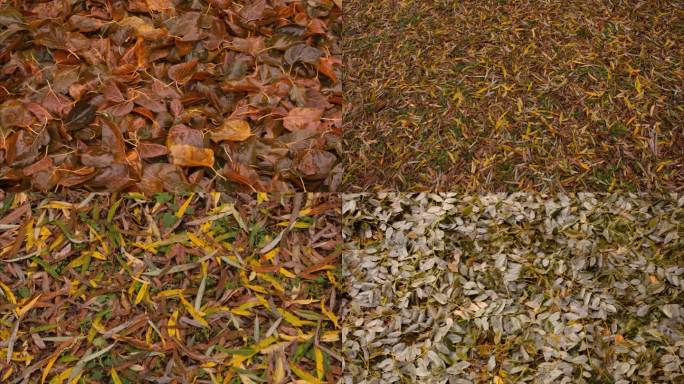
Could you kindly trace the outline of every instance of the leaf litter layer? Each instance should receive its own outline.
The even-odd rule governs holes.
[[[334,383],[341,372],[339,317],[339,256],[341,252],[340,199],[333,194],[192,194],[178,196],[162,193],[146,198],[138,194],[89,194],[69,192],[68,197],[19,193],[4,196],[0,210],[0,381],[4,383],[214,383]]]
[[[683,7],[681,1],[478,1],[356,0],[346,3],[346,12],[355,16],[346,20],[343,44],[345,63],[345,128],[346,171],[343,184],[346,191],[372,190],[515,191],[520,189],[541,191],[584,190],[682,190],[684,186],[684,51]]]
[[[684,379],[684,195],[578,194],[549,196],[519,192],[511,194],[462,195],[458,194],[386,194],[346,195],[343,202],[343,236],[347,249],[343,256],[343,274],[348,302],[344,302],[342,340],[347,367],[345,383],[610,383],[683,383]]]
[[[194,1],[166,0],[103,1],[82,0],[78,1],[3,1],[0,5],[0,184],[3,188],[46,190],[77,188],[114,191],[179,192],[210,190],[227,191],[335,191],[342,176],[339,162],[341,127],[341,63],[338,37],[341,26],[341,3],[333,0],[288,1],[282,0],[198,0]]]

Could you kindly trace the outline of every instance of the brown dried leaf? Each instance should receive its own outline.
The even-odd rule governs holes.
[[[320,126],[320,120],[324,111],[318,108],[303,108],[297,107],[290,110],[287,116],[283,120],[283,124],[285,128],[292,131]]]
[[[228,120],[216,131],[211,132],[211,140],[218,142],[219,141],[243,141],[247,139],[251,136],[251,132],[250,127],[248,122],[244,120]]]

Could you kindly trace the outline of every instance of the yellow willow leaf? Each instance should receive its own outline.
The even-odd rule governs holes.
[[[316,346],[314,352],[315,356],[316,371],[318,379],[322,379],[324,375],[324,359],[323,354],[320,348]]]
[[[257,204],[259,204],[265,201],[268,201],[268,194],[264,192],[258,192],[257,195]]]
[[[642,93],[642,87],[639,76],[636,76],[635,83],[635,88],[640,96]]]
[[[64,241],[65,238],[63,233],[60,233],[56,238],[50,245],[47,249],[51,252],[55,250],[57,248],[61,246]]]
[[[33,299],[28,303],[20,308],[19,307],[16,311],[18,317],[21,317],[34,307],[34,306],[38,300],[42,295],[43,294],[39,294]]]
[[[257,300],[260,304],[266,308],[269,308],[269,305],[268,300],[267,300],[262,296],[258,294],[255,294],[255,296]]]
[[[286,269],[281,267],[279,270],[279,273],[286,277],[291,278],[295,278],[296,276],[296,275]]]
[[[149,282],[145,281],[141,286],[135,299],[134,305],[135,304],[139,304],[144,298],[146,293],[147,293],[149,286]]]
[[[335,286],[337,286],[338,285],[336,279],[334,275],[331,271],[326,271],[326,274],[330,282]]]
[[[495,376],[493,380],[493,383],[496,384],[504,384],[504,380],[499,376]]]
[[[121,379],[119,378],[118,374],[114,368],[112,366],[110,373],[111,373],[111,377],[114,384],[123,384]]]
[[[13,304],[17,304],[16,298],[11,289],[6,285],[0,281],[0,286],[5,294],[5,295],[9,301]]]
[[[206,251],[211,250],[211,249],[207,243],[194,234],[189,232],[187,234],[189,240],[196,246]]]
[[[339,328],[339,324],[336,315],[326,308],[325,304],[325,300],[321,300],[321,309],[322,313],[328,317],[333,323],[335,326],[335,328]]]
[[[253,346],[252,348],[255,352],[259,352],[260,351],[277,341],[277,337],[275,336],[271,336],[267,338],[262,340]]]
[[[243,310],[259,306],[261,304],[258,300],[256,301],[251,301],[244,303],[240,305],[236,308],[235,309]]]
[[[271,345],[260,350],[260,353],[266,355],[271,354],[277,351],[281,351],[288,346],[291,345],[291,342],[286,341],[284,342],[275,343]]]
[[[34,245],[34,220],[32,217],[27,224],[26,227],[26,246],[25,250],[28,251],[32,249]]]
[[[170,317],[167,323],[167,333],[168,333],[170,337],[175,338],[178,333],[177,332],[176,326],[179,313],[176,309]]]
[[[4,372],[2,379],[4,383],[9,377],[10,377],[14,370],[14,367],[12,366],[10,366],[5,373]]]
[[[251,290],[264,294],[269,294],[269,291],[261,286],[249,284],[243,283],[244,287],[248,288]]]
[[[249,310],[245,310],[237,308],[233,309],[231,309],[230,312],[236,315],[248,317],[252,315],[252,314]]]
[[[315,322],[300,319],[295,315],[289,312],[282,308],[278,308],[277,310],[283,317],[283,319],[292,325],[296,327],[300,327],[306,325],[315,325]]]
[[[65,209],[69,210],[73,208],[74,205],[71,203],[60,201],[52,201],[48,203],[43,205],[38,209],[46,209],[50,208],[55,209]]]
[[[43,372],[41,376],[41,379],[40,384],[43,384],[49,373],[52,367],[60,355],[60,353],[56,353],[48,362],[43,370]]]
[[[269,261],[275,257],[278,253],[280,249],[279,247],[275,247],[275,248],[263,255],[263,258],[268,261]]]
[[[297,221],[294,225],[294,228],[303,229],[309,228],[312,225],[309,223],[301,221]],[[290,223],[289,221],[284,221],[276,224],[277,226],[284,227],[288,227]]]
[[[137,247],[152,253],[156,253],[157,251],[155,245],[155,243],[146,244],[138,242],[134,242],[132,245],[132,246]]]
[[[274,370],[272,376],[272,382],[276,384],[280,384],[285,378],[284,356],[278,356],[276,359]]]
[[[293,362],[291,361],[289,364],[292,371],[294,373],[299,377],[307,382],[307,383],[312,384],[321,384],[321,381],[319,380],[315,377],[302,369]]]
[[[96,237],[105,253],[110,253],[110,251],[109,247],[97,230],[94,228],[89,224],[88,223],[88,227],[90,228],[92,234]]]
[[[321,335],[319,340],[323,342],[336,342],[340,340],[340,335],[338,331],[326,331]]]
[[[102,252],[97,251],[93,251],[91,254],[91,255],[93,258],[106,261],[107,259],[108,258],[101,253]]]
[[[173,297],[179,295],[180,295],[185,291],[182,289],[168,289],[170,290],[166,290],[158,292],[156,296],[157,298],[166,297]]]
[[[306,305],[318,302],[320,301],[316,299],[298,299],[296,300],[288,301],[288,304],[292,303],[293,304]]]
[[[49,383],[50,384],[62,384],[69,376],[73,368],[69,368],[64,371],[58,375],[54,376]]]
[[[313,337],[314,337],[315,333],[313,332],[306,334],[302,333],[298,328],[299,335],[294,336],[283,334],[280,335],[281,339],[288,341],[292,341],[305,342],[309,340]]]
[[[271,275],[259,273],[258,276],[264,280],[268,282],[278,291],[282,293],[286,292],[285,291],[281,284],[273,277]]]
[[[70,262],[67,266],[67,268],[76,268],[84,264],[84,263],[89,256],[88,257],[87,253],[85,253]]]
[[[495,130],[499,130],[506,122],[506,118],[507,112],[506,112],[500,116],[497,121],[495,125]]]
[[[181,302],[190,315],[204,327],[209,328],[209,325],[207,321],[203,318],[203,314],[195,309],[193,305],[189,302],[185,298],[183,295],[179,295],[179,300],[180,298]]]
[[[176,213],[175,215],[177,218],[181,218],[185,213],[185,212],[189,206],[194,196],[194,193],[192,193],[180,207]]]

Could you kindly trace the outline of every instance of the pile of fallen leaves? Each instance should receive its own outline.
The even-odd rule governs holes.
[[[225,195],[217,194],[176,196],[164,193],[147,198],[135,193],[113,195],[69,193],[68,198],[19,194],[5,196],[0,209],[0,381],[4,383],[194,383],[281,383],[299,380],[309,383],[334,383],[341,372],[341,357],[337,354],[339,338],[337,286],[340,249],[339,199],[329,194],[265,195]]]
[[[93,190],[128,191],[260,191],[335,190],[342,177],[339,161],[341,128],[341,65],[338,35],[341,28],[341,2],[332,0],[287,1],[283,0],[212,0],[18,1],[0,3],[0,185],[41,190],[81,187]]]
[[[684,383],[684,195],[591,194],[583,193],[548,196],[532,193],[467,195],[455,194],[391,194],[345,195],[343,235],[348,250],[343,258],[343,279],[350,301],[343,303],[343,352],[347,365],[346,384],[397,383],[471,384],[476,383],[619,383]]]
[[[359,155],[346,157],[345,190],[401,190],[485,191],[546,190],[682,190],[684,186],[684,75],[683,65],[682,1],[604,1],[600,0],[548,1],[359,0],[346,3],[345,11],[354,16],[346,19],[343,41],[345,62],[345,151]]]

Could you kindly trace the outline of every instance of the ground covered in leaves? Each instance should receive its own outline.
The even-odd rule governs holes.
[[[343,236],[349,249],[343,258],[343,276],[350,301],[343,305],[343,352],[347,362],[346,383],[551,383],[684,383],[684,195],[651,197],[623,194],[586,194],[547,196],[517,192],[509,195],[406,194],[348,195],[343,202],[344,227]]]
[[[332,194],[258,195],[224,195],[218,194],[174,196],[162,193],[146,199],[138,194],[110,195],[68,193],[68,197],[17,194],[4,196],[0,211],[0,381],[4,383],[222,383],[335,383],[342,370],[339,349],[338,299],[340,240],[340,200]]]
[[[491,191],[587,189],[604,191],[619,188],[629,190],[684,189],[684,73],[682,69],[684,38],[683,6],[681,1],[585,0],[566,2],[552,1],[354,0],[344,4],[348,13],[343,40],[345,63],[345,144],[347,169],[343,184],[346,190],[398,190]]]
[[[241,1],[213,0],[13,1],[0,3],[0,187],[43,190],[83,187],[93,190],[128,191],[253,191],[336,190],[341,178],[340,151],[342,91],[339,34],[341,26],[341,3],[336,0],[257,0]]]

